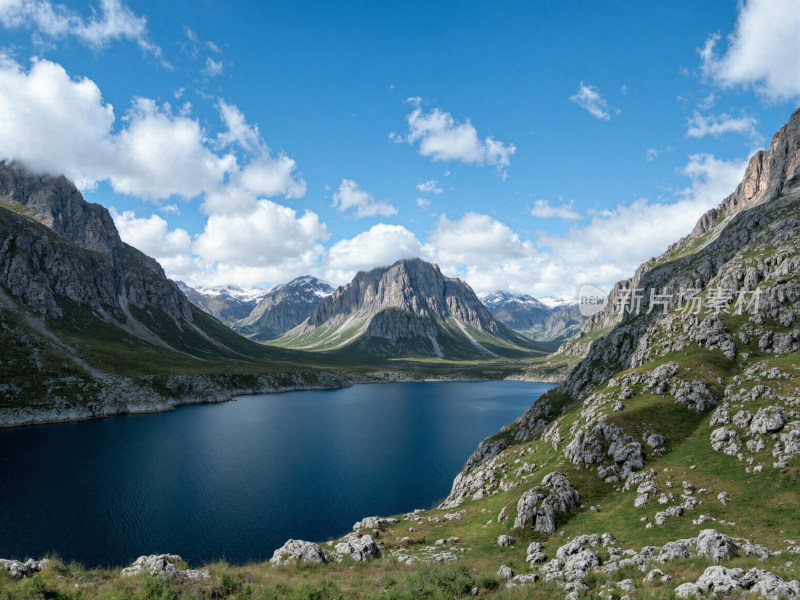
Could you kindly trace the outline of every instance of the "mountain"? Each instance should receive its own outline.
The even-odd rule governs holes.
[[[248,316],[269,290],[259,288],[243,289],[234,285],[204,288],[204,287],[193,288],[180,281],[176,281],[178,287],[194,305],[215,317],[231,327],[235,322]]]
[[[544,395],[519,418],[479,445],[455,480],[450,494],[439,508],[451,515],[461,508],[464,526],[447,529],[449,535],[462,536],[486,521],[485,513],[500,515],[490,525],[491,536],[511,534],[521,547],[532,541],[523,569],[568,591],[578,580],[587,596],[618,597],[631,574],[650,573],[635,584],[637,597],[800,597],[797,569],[784,562],[786,554],[797,554],[798,475],[800,468],[800,368],[800,109],[774,136],[769,148],[754,155],[738,188],[715,208],[708,211],[689,234],[614,286],[605,308],[586,322],[580,334],[589,351],[560,386]],[[422,524],[425,514],[413,515]]]
[[[338,289],[323,300],[305,321],[274,342],[278,345],[307,350],[340,350],[346,348],[347,352],[360,351],[375,357],[405,356],[410,355],[445,358],[494,358],[500,355],[520,355],[542,349],[506,327],[494,319],[469,286],[458,279],[444,277],[437,266],[418,259],[401,260],[390,266],[358,273],[351,283]]]
[[[190,303],[175,283],[167,279],[159,263],[122,241],[106,208],[86,201],[67,178],[31,173],[15,163],[0,162],[0,402],[4,423],[70,419],[135,410],[162,410],[182,402],[224,399],[230,393],[282,388],[281,380],[296,385],[291,378],[276,378],[268,373],[289,370],[297,374],[296,353],[265,347],[243,338]],[[307,379],[317,381],[321,375],[313,372]]]
[[[531,296],[508,291],[494,291],[478,295],[491,314],[499,321],[510,328],[536,340],[564,340],[576,335],[585,319],[579,311],[575,300],[562,298],[539,300]]]
[[[303,276],[272,289],[260,299],[247,316],[232,324],[233,329],[241,334],[258,341],[264,341],[276,338],[303,322],[326,297],[333,293],[335,288],[326,282],[313,276]]]

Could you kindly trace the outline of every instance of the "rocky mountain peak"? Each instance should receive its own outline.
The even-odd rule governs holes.
[[[192,322],[190,304],[174,283],[167,279],[161,266],[153,259],[122,242],[110,214],[103,206],[86,202],[74,184],[65,177],[34,174],[17,163],[0,161],[0,209],[5,217],[0,223],[0,282],[36,312],[46,316],[60,317],[62,313],[56,297],[61,296],[100,312],[110,309],[118,314],[127,312],[130,305],[138,308],[155,307],[174,318]]]
[[[323,324],[339,324],[356,313],[376,314],[382,310],[390,308],[400,309],[425,320],[452,317],[494,335],[499,332],[497,323],[469,286],[458,279],[445,277],[437,265],[416,258],[399,260],[391,266],[377,268],[367,272],[359,272],[350,284],[339,288],[324,300],[309,318],[306,329],[311,330]]]
[[[723,200],[718,207],[711,209],[701,217],[689,238],[697,237],[709,231],[718,219],[733,215],[745,209],[772,198],[786,190],[792,189],[800,183],[800,108],[793,113],[788,122],[776,132],[768,149],[756,152],[750,160],[743,179],[734,192]]]
[[[65,238],[83,248],[110,254],[122,245],[118,232],[108,211],[100,205],[86,202],[74,184],[64,176],[39,175],[29,171],[17,163],[0,161],[0,201],[24,206],[30,211],[29,215]]]

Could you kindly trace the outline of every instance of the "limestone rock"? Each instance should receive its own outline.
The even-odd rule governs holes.
[[[275,550],[272,557],[269,562],[274,565],[278,566],[292,563],[297,560],[310,563],[321,564],[327,562],[328,556],[326,552],[316,543],[306,541],[289,539],[281,548]]]
[[[350,556],[354,561],[363,562],[383,556],[383,550],[375,541],[371,535],[364,535],[359,538],[350,539],[335,545],[334,559],[338,562],[342,560],[344,556]]]
[[[719,533],[713,529],[707,529],[700,532],[697,539],[697,555],[704,556],[718,562],[732,559],[736,554],[738,547],[731,537]]]

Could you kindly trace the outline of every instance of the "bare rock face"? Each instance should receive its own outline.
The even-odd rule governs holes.
[[[32,216],[58,234],[84,249],[110,254],[123,244],[108,211],[100,205],[87,203],[71,181],[63,176],[37,175],[29,172],[18,164],[0,161],[0,200],[10,203],[24,206],[32,211]]]
[[[62,313],[55,297],[62,296],[100,312],[125,312],[129,305],[139,308],[156,307],[173,318],[192,322],[191,307],[174,282],[167,279],[161,267],[156,261],[121,241],[108,211],[100,205],[87,203],[73,184],[63,177],[40,176],[29,173],[18,165],[0,162],[0,200],[7,205],[20,207],[29,216],[23,216],[0,205],[0,283],[34,310],[45,316],[60,317]]]

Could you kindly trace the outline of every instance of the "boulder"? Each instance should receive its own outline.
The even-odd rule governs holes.
[[[120,575],[124,577],[136,576],[145,573],[155,576],[193,580],[210,578],[210,574],[208,570],[193,570],[189,569],[183,570],[176,568],[175,563],[182,562],[182,558],[177,555],[165,554],[157,555],[141,556],[129,567],[122,569]]]
[[[750,431],[754,434],[760,434],[775,433],[783,429],[786,423],[786,419],[783,413],[783,409],[773,406],[765,408],[760,408],[753,418],[750,424]]]
[[[289,539],[281,548],[275,550],[272,557],[269,562],[275,566],[279,566],[297,561],[320,564],[327,562],[328,556],[326,552],[316,543],[300,540]]]
[[[512,579],[514,577],[514,573],[512,569],[506,565],[502,565],[498,570],[497,575],[502,579],[507,581]]]
[[[334,558],[338,563],[346,556],[350,556],[354,561],[363,562],[376,558],[380,558],[383,554],[382,548],[376,544],[371,535],[365,535],[359,538],[350,539],[335,545],[335,551]]]
[[[497,545],[502,547],[506,547],[511,546],[515,543],[515,539],[513,537],[506,535],[500,535],[497,539]]]
[[[715,594],[719,596],[723,596],[744,588],[741,579],[744,573],[741,569],[730,569],[720,566],[713,566],[707,568],[697,581],[696,586],[702,592],[708,594]]]
[[[717,562],[724,560],[730,560],[735,556],[738,548],[733,539],[712,529],[707,529],[700,532],[697,538],[697,554],[711,559]]]

